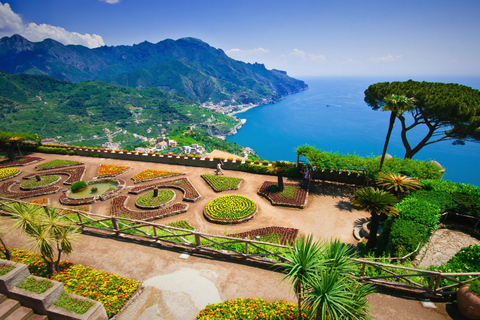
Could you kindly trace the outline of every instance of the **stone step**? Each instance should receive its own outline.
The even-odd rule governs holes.
[[[48,317],[45,315],[40,315],[34,314],[27,319],[29,320],[48,320]]]
[[[0,303],[1,303],[8,298],[3,294],[0,294]]]
[[[21,306],[14,311],[8,316],[4,319],[7,320],[26,320],[30,318],[33,314],[33,313],[32,309]]]
[[[0,306],[0,320],[4,320],[5,319],[18,308],[21,306],[19,302],[11,299],[7,299],[1,303]]]

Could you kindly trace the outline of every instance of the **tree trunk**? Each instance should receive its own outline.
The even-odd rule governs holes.
[[[15,159],[14,147],[8,147],[7,150],[7,155],[9,159],[9,161],[14,161]]]
[[[283,192],[284,190],[283,175],[282,173],[278,173],[278,184],[279,192]]]
[[[0,241],[4,249],[5,250],[0,250],[4,253],[6,260],[11,260],[11,253],[7,246],[5,244],[2,238],[0,238]]]
[[[379,224],[379,215],[375,213],[371,213],[370,232],[368,240],[366,246],[367,250],[370,251],[374,249],[376,245],[376,241],[378,228]]]
[[[380,166],[379,171],[383,170],[382,169],[385,158],[387,151],[388,146],[392,131],[393,131],[394,124],[396,116],[394,112],[391,112],[389,126],[382,154],[380,162]]]
[[[46,263],[47,271],[48,275],[51,276],[54,274],[55,270],[54,261],[53,263],[53,258],[49,258],[52,260],[48,260],[43,254],[42,257],[45,263]]]
[[[295,288],[296,293],[298,300],[298,306],[297,304],[298,312],[298,320],[301,320],[302,318],[302,310],[301,312],[302,301],[301,296],[302,292],[301,287],[301,283],[298,279]]]
[[[59,247],[57,243],[57,248],[58,254],[57,259],[55,263],[55,270],[56,272],[60,273],[60,263],[62,250]]]

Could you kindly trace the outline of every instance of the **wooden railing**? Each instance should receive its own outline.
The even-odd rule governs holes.
[[[253,240],[210,234],[143,221],[114,216],[105,216],[72,209],[59,209],[66,210],[62,214],[68,219],[80,226],[85,230],[96,230],[110,233],[124,238],[141,239],[162,245],[167,244],[174,247],[187,249],[208,254],[221,255],[258,263],[271,267],[279,261],[286,260],[282,255],[290,250],[288,246]],[[385,285],[410,289],[433,295],[449,295],[455,293],[454,289],[480,278],[480,272],[474,273],[448,273],[411,268],[360,259],[353,259],[356,263],[360,264],[359,273],[354,275],[363,281],[379,285]],[[367,266],[374,268],[387,275],[375,276],[368,276],[364,274]],[[33,205],[31,203],[14,199],[8,199],[0,197],[0,204],[9,201]],[[414,277],[424,277],[428,279],[428,285],[411,279]],[[442,280],[454,281],[454,284],[441,286]],[[402,274],[395,270],[401,270],[412,273]],[[467,276],[471,277],[466,280],[459,280],[458,278]]]

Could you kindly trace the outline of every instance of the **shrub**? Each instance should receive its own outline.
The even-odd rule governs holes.
[[[70,188],[72,192],[75,192],[81,189],[86,187],[87,185],[88,184],[84,181],[77,181],[72,184]]]
[[[480,272],[480,245],[476,244],[468,247],[464,247],[451,258],[447,263],[440,266],[432,266],[428,269],[433,270],[441,270],[442,272],[455,273],[463,273],[467,272],[472,273]],[[441,286],[455,284],[455,282],[443,278],[442,281]],[[456,279],[460,281],[464,281],[473,278],[478,276],[463,276]]]
[[[441,211],[440,207],[433,203],[426,200],[411,197],[405,199],[399,203],[395,206],[399,211],[399,219],[404,220],[412,221],[416,223],[421,224],[425,226],[427,230],[429,236],[436,228],[440,217]]]
[[[68,150],[67,153],[69,155],[75,155],[75,151],[73,150]]]
[[[37,152],[55,154],[60,154],[67,155],[68,151],[67,149],[63,148],[56,148],[39,146],[36,149]]]
[[[255,164],[245,163],[241,163],[238,165],[238,169],[242,171],[253,173],[271,175],[276,175],[273,173],[268,172],[268,167],[266,166],[259,165],[260,162],[257,160],[254,162],[259,162]],[[283,174],[283,176],[288,177],[298,177],[300,174],[300,170],[296,167],[293,168],[288,170],[286,170]]]
[[[424,243],[428,238],[428,233],[427,229],[424,225],[418,224],[413,221],[407,220],[398,219],[393,222],[391,229],[390,237],[391,242],[395,248],[395,256],[403,256],[409,253],[414,251],[420,243]]]
[[[478,295],[480,295],[480,279],[473,281],[471,284],[469,289],[474,292]]]

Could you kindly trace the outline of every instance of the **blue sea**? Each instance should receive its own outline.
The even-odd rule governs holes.
[[[364,92],[370,84],[387,81],[405,81],[410,78],[360,77],[314,77],[302,79],[309,85],[309,89],[286,97],[281,101],[274,104],[259,106],[237,115],[237,117],[248,120],[235,136],[226,137],[228,141],[252,148],[261,157],[271,161],[276,160],[296,161],[295,147],[308,144],[324,151],[335,152],[343,154],[356,154],[362,156],[381,155],[388,127],[390,112],[373,111],[364,101]],[[435,160],[447,169],[443,178],[450,181],[480,185],[480,143],[467,143],[463,145],[452,145],[451,141],[445,141],[426,146],[412,159]],[[450,83],[458,83],[480,90],[480,77],[416,77],[411,80]],[[405,151],[400,136],[400,123],[397,119],[387,153],[403,159]],[[421,139],[426,131],[418,130],[409,136],[410,144]]]

